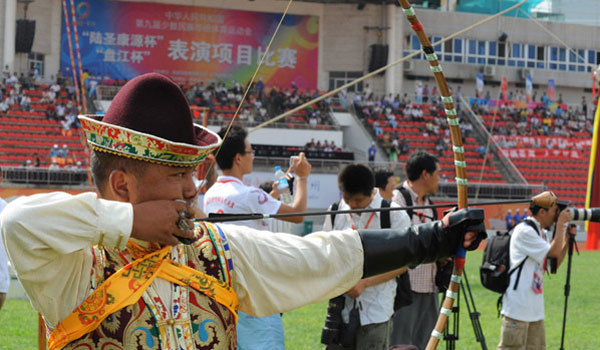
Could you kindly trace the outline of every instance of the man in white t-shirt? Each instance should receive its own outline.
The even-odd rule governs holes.
[[[568,208],[559,213],[555,195],[551,191],[546,191],[532,198],[530,206],[532,214],[513,229],[510,245],[510,269],[517,269],[523,263],[521,270],[511,274],[510,283],[503,297],[501,338],[497,350],[532,350],[537,349],[542,350],[546,349],[545,340],[543,282],[546,269],[546,258],[556,259],[556,266],[559,267],[565,256],[569,241],[565,237],[566,227],[571,217]],[[550,242],[546,228],[552,226],[556,221],[556,233],[554,239]],[[515,289],[515,284],[519,275],[519,280]]]
[[[268,214],[301,212],[306,210],[307,196],[307,179],[312,167],[302,152],[294,164],[297,185],[293,202],[290,206],[281,202],[259,188],[245,185],[243,181],[243,176],[252,172],[253,168],[254,153],[248,140],[246,130],[238,126],[233,126],[225,138],[226,128],[222,129],[219,134],[224,140],[223,145],[215,158],[222,172],[215,183],[204,195],[204,212],[209,213],[257,213]],[[277,314],[260,318],[240,312],[237,331],[239,350],[284,350],[285,346],[281,316]],[[264,220],[249,220],[232,223],[260,230],[269,230],[269,223]],[[291,217],[285,220],[297,223],[303,222],[305,217]]]
[[[360,326],[350,334],[351,342],[344,344],[328,344],[327,349],[357,349],[387,350],[389,346],[390,331],[397,285],[395,277],[406,271],[406,267],[373,277],[362,279],[344,295],[344,307],[341,314],[343,322],[347,324],[353,324],[350,320],[353,310],[357,310],[360,321]],[[384,200],[375,186],[375,176],[369,168],[360,164],[346,166],[338,175],[338,184],[342,193],[342,199],[339,203],[338,210],[361,209],[380,209]],[[411,226],[410,219],[405,211],[396,210],[385,213],[381,212],[370,212],[358,214],[341,214],[335,215],[332,223],[332,216],[326,216],[323,231],[354,229],[405,228]],[[389,227],[382,227],[383,215],[389,215]],[[389,201],[388,206],[399,207],[396,203]]]

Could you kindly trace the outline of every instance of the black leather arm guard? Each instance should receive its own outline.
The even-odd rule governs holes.
[[[443,228],[441,221],[437,221],[413,226],[403,229],[365,230],[359,230],[363,245],[364,253],[364,259],[363,278],[383,273],[406,266],[416,266],[423,263],[429,263],[455,254],[459,245],[463,243],[464,235],[468,230],[478,232],[476,241],[467,249],[471,250],[477,248],[481,240],[486,236],[484,223],[483,209],[462,209],[450,215],[450,226]]]

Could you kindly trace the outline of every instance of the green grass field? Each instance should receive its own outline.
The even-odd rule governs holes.
[[[600,257],[600,253],[587,251],[573,257],[573,269],[567,321],[565,349],[579,350],[596,349],[600,348],[600,339],[596,338],[597,318],[600,313],[600,304],[597,297],[600,286],[596,265]],[[24,301],[8,300],[0,312],[0,349],[36,349],[37,315],[28,302]],[[287,348],[293,350],[323,349],[319,342],[326,311],[326,302],[307,306],[284,315]],[[482,251],[468,253],[466,269],[477,309],[481,313],[480,321],[488,348],[495,349],[498,343],[500,330],[500,319],[496,317],[496,302],[498,295],[483,288],[479,282],[478,267],[481,261]],[[566,278],[566,260],[557,275],[547,276],[544,284],[545,293],[547,349],[560,349],[562,319],[564,304],[564,286]],[[461,298],[459,339],[455,347],[462,350],[481,349],[481,345],[476,342],[464,301]],[[445,349],[445,344],[440,344],[439,349]]]

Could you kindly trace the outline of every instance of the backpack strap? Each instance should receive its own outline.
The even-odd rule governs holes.
[[[516,270],[518,270],[518,271],[515,283],[513,290],[516,290],[519,282],[522,269],[526,260],[527,260],[528,256],[526,256],[519,264],[508,273],[510,279],[511,274]],[[539,237],[540,233],[536,224],[532,221],[528,219],[522,222],[526,224],[533,228],[538,235]]]
[[[330,211],[334,211],[333,212],[330,216],[332,228],[333,230],[335,223],[336,211],[338,210],[340,202],[339,201],[335,201],[330,207]]]
[[[433,216],[433,221],[437,221],[439,217],[438,216],[438,212],[436,208],[432,208]],[[428,202],[429,200],[429,205],[434,205],[434,203],[431,199],[430,196],[427,196]]]
[[[405,203],[407,207],[411,207],[414,205],[412,199],[412,197],[410,193],[406,188],[401,185],[397,187],[397,189],[402,195],[405,201]],[[438,214],[436,209],[432,209],[433,215],[432,217],[424,216],[426,217],[433,220],[434,221],[438,220]],[[411,209],[407,209],[406,212],[411,220],[412,223],[413,215],[415,214],[413,210]],[[430,206],[434,204],[430,197],[428,195],[426,198],[429,202]]]
[[[402,195],[405,201],[406,206],[408,207],[412,207],[413,205],[412,197],[407,189],[401,185],[397,187],[398,190]],[[414,212],[412,209],[407,209],[406,212],[411,220],[411,223],[413,218]]]
[[[380,228],[384,229],[391,228],[390,210],[385,210],[380,212]],[[381,203],[381,208],[389,208],[391,205],[391,201],[387,200],[388,199],[383,199]]]

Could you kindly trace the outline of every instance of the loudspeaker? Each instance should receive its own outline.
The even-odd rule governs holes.
[[[371,53],[369,65],[369,72],[372,72],[386,65],[387,65],[388,53],[388,45],[378,44],[374,44],[370,46],[371,50]],[[385,73],[380,73],[383,74]]]
[[[16,53],[30,53],[33,44],[35,33],[35,26],[36,22],[32,20],[19,19],[17,22],[16,32],[15,49]]]
[[[498,41],[501,42],[505,42],[508,36],[505,32],[501,32],[503,33],[499,36]]]

